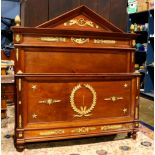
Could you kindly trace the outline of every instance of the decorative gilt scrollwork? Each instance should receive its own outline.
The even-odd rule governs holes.
[[[61,102],[61,100],[51,99],[45,99],[47,100],[42,100],[38,102],[40,103],[44,103],[50,105],[54,104],[55,103]]]
[[[78,85],[74,87],[71,93],[70,97],[70,101],[72,109],[78,114],[74,115],[74,117],[80,117],[85,116],[87,117],[91,115],[90,112],[95,108],[96,104],[97,97],[96,96],[96,92],[93,88],[93,87],[88,84],[83,84],[84,87],[88,89],[89,89],[93,96],[93,98],[91,106],[88,108],[85,106],[81,106],[80,109],[76,107],[78,106],[75,105],[74,97],[76,92],[81,88],[83,87],[79,84]]]
[[[96,127],[83,127],[79,128],[71,130],[72,133],[86,133],[87,132],[96,130]]]
[[[71,41],[79,44],[85,44],[83,43],[89,42],[89,38],[75,38],[71,37]]]
[[[107,98],[103,99],[107,101],[112,100],[114,102],[118,100],[122,100],[123,98],[124,97],[119,97],[113,96],[109,98]]]
[[[60,134],[64,134],[66,132],[64,130],[60,129],[56,130],[49,130],[51,131],[40,132],[40,135],[43,136],[53,135]]]
[[[77,25],[83,27],[84,26],[86,26],[98,28],[100,27],[98,25],[93,23],[92,21],[84,19],[85,18],[80,18],[78,19],[72,19],[64,23],[64,26],[68,26]]]
[[[66,38],[62,37],[41,37],[40,39],[41,41],[54,42],[66,42]]]

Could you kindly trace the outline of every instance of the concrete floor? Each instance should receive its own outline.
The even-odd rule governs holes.
[[[139,117],[140,121],[142,121],[152,126],[154,126],[154,101],[141,97],[140,96],[140,100],[139,107],[140,107],[139,112]]]

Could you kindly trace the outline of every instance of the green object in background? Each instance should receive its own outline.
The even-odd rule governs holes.
[[[128,0],[128,9],[127,7],[128,14],[134,13],[137,12],[137,0]]]

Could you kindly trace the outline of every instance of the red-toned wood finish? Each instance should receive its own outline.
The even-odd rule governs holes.
[[[104,135],[124,132],[132,134],[134,139],[138,128],[138,112],[139,90],[139,74],[134,73],[134,54],[135,50],[132,45],[137,35],[125,33],[109,22],[96,14],[85,6],[82,6],[53,19],[40,25],[35,28],[13,27],[16,56],[16,90],[17,94],[16,109],[15,142],[17,150],[22,151],[25,143],[32,142],[54,140],[94,136]]]

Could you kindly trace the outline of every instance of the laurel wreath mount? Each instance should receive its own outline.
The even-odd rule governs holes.
[[[78,113],[73,116],[76,117],[84,117],[82,116],[88,117],[92,115],[91,113],[94,108],[95,108],[96,104],[97,97],[96,96],[96,92],[93,87],[88,84],[82,84],[84,85],[78,84],[78,85],[74,87],[72,91],[70,96],[70,100],[71,106],[74,111],[74,112]],[[88,89],[92,93],[93,97],[91,106],[89,108],[86,106],[80,106],[80,108],[77,108],[77,107],[74,100],[75,93],[80,89],[82,89],[80,88],[84,87]]]

